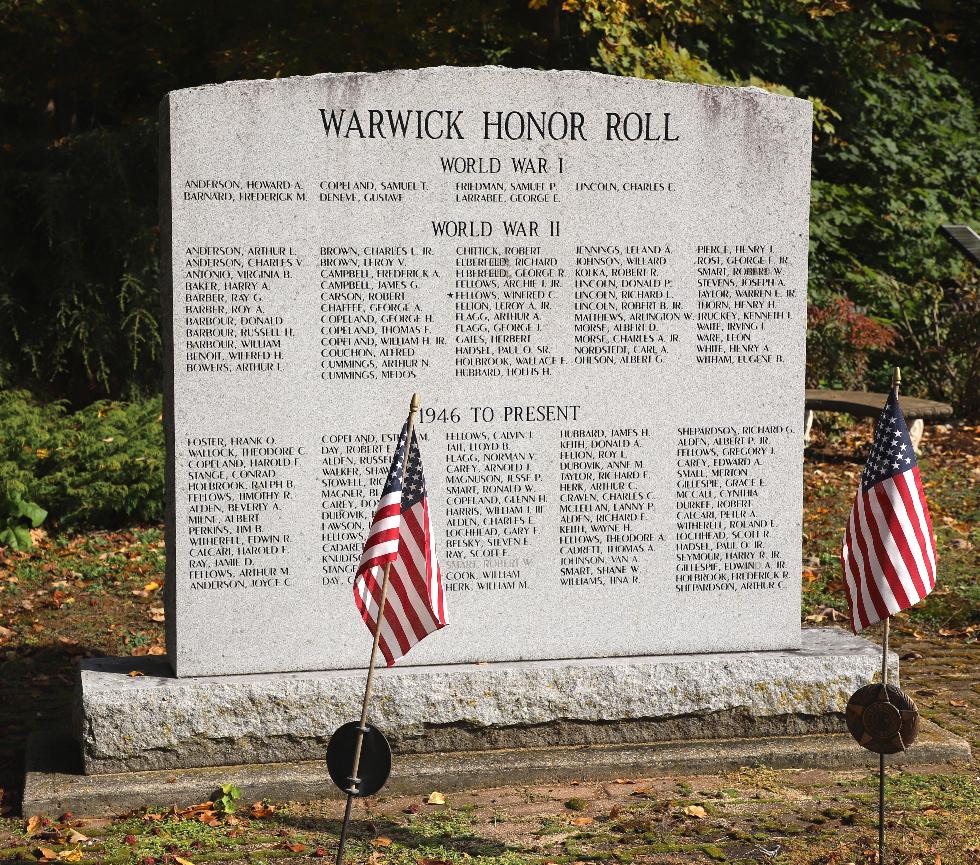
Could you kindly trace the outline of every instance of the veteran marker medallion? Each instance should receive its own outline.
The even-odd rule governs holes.
[[[849,732],[860,745],[870,751],[880,754],[892,754],[904,751],[915,741],[919,728],[919,716],[914,701],[900,689],[891,685],[870,684],[859,689],[851,696],[846,709],[846,721]]]

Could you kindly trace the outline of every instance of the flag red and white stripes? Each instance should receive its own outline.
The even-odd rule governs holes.
[[[844,534],[841,557],[853,628],[856,633],[921,601],[935,587],[937,559],[931,520],[912,443],[893,387],[877,424],[870,452]]]
[[[384,490],[367,537],[354,582],[355,603],[369,630],[374,633],[377,621],[385,566],[390,562],[389,585],[382,617],[379,647],[389,667],[426,636],[446,625],[445,601],[435,549],[425,484],[418,444],[413,432],[403,484],[402,459],[408,423],[401,432]]]

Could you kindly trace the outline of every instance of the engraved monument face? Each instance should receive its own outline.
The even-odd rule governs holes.
[[[809,103],[753,89],[703,87],[572,72],[441,68],[233,83],[173,92],[163,102],[164,303],[170,319],[168,645],[178,675],[350,668],[365,665],[371,638],[353,607],[352,576],[411,392],[422,395],[419,431],[448,606],[449,627],[423,641],[400,665],[792,648],[799,645],[802,438],[811,115]]]

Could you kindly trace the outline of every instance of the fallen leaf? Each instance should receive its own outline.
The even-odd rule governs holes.
[[[161,584],[155,581],[152,581],[145,584],[143,590],[147,592],[151,592],[156,591],[161,588]]]
[[[266,803],[261,801],[255,801],[252,805],[249,812],[251,817],[260,819],[272,815],[275,809]]]
[[[805,621],[818,624],[828,619],[832,622],[845,619],[845,615],[836,609],[829,607],[825,607],[815,613],[805,617]]]
[[[212,817],[216,814],[213,801],[206,801],[194,805],[179,811],[175,808],[173,813],[182,818],[187,819],[195,819],[204,822]]]
[[[28,836],[35,834],[41,827],[42,821],[42,817],[38,815],[32,815],[27,819],[25,830]]]
[[[35,854],[40,861],[57,861],[58,857],[57,853],[49,848],[43,847],[39,847],[35,849]]]
[[[432,791],[427,799],[427,804],[434,805],[446,805],[445,795],[437,791]]]
[[[969,704],[964,700],[954,699],[949,701],[949,705],[954,707],[961,708],[966,708]]]
[[[684,812],[686,815],[695,817],[699,819],[703,819],[708,817],[708,813],[702,806],[696,805],[690,805],[685,807]]]
[[[74,829],[68,839],[69,843],[78,844],[90,840],[88,837],[81,833]]]
[[[165,609],[162,607],[151,607],[148,613],[150,620],[156,623],[163,623],[165,620]]]
[[[166,655],[166,649],[160,646],[151,646],[148,650],[148,655],[153,656],[161,656]]]
[[[282,849],[288,850],[294,853],[300,853],[306,851],[306,845],[298,842],[290,843],[285,841],[280,845]]]
[[[79,862],[82,858],[82,852],[80,847],[76,847],[73,849],[61,850],[58,855],[59,860],[67,862]]]
[[[378,847],[387,847],[392,845],[392,839],[383,835],[372,840],[371,844]]]
[[[584,826],[592,824],[594,822],[594,818],[586,816],[575,818],[570,822],[574,825]]]
[[[137,670],[131,670],[128,674],[129,677],[140,677],[146,675],[142,672]]]
[[[174,855],[173,860],[179,865],[195,865],[192,861],[182,857]]]

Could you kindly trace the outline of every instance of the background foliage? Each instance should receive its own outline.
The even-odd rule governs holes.
[[[0,0],[0,361],[0,387],[21,387],[80,406],[103,397],[133,399],[159,391],[161,345],[156,281],[158,255],[156,106],[169,89],[231,79],[453,63],[574,68],[705,83],[753,84],[811,99],[815,106],[810,302],[815,309],[834,310],[843,299],[896,335],[890,344],[873,353],[857,384],[882,388],[891,361],[902,362],[909,391],[955,402],[961,414],[980,413],[980,289],[976,272],[936,231],[943,221],[975,221],[980,207],[980,132],[976,56],[980,56],[975,0],[481,0],[336,0],[328,5],[308,0],[203,4],[189,0]],[[813,383],[840,384],[824,353],[811,359],[810,378]]]
[[[163,519],[163,478],[164,456],[160,397],[137,403],[98,401],[72,414],[63,402],[40,403],[25,391],[0,391],[0,515],[0,527],[23,511],[18,502],[38,503],[58,519],[61,526],[92,525],[115,527]]]

